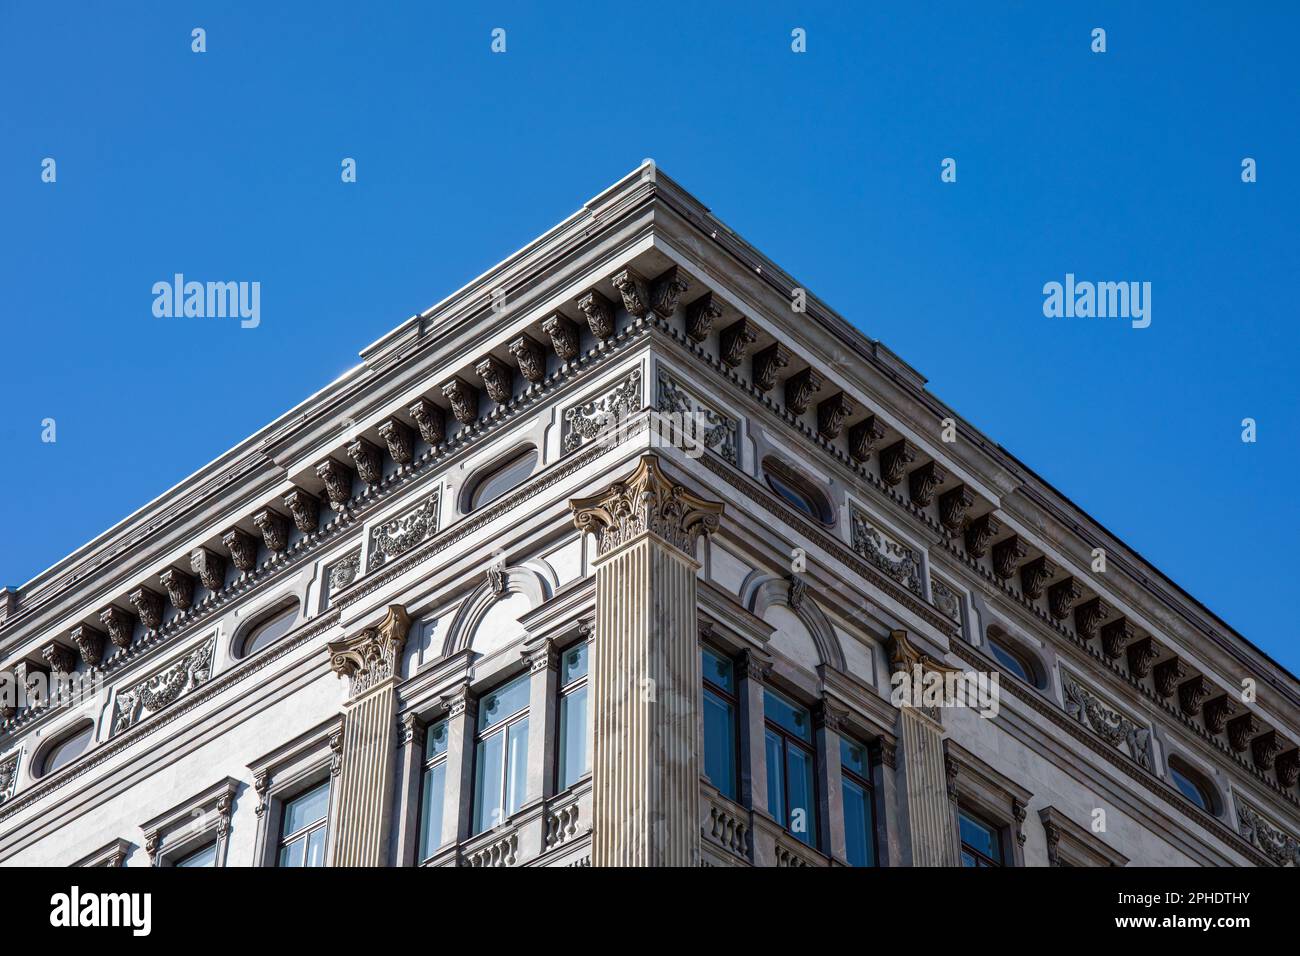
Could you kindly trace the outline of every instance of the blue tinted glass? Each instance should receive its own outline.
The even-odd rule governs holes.
[[[561,656],[561,672],[560,676],[561,686],[565,686],[587,675],[587,643],[582,643],[564,651]]]
[[[329,797],[329,785],[328,781],[285,804],[282,833],[286,836],[293,834],[304,828],[320,821],[327,815]]]
[[[277,613],[269,619],[257,625],[246,640],[243,652],[245,657],[271,644],[290,630],[298,617],[298,608],[296,604],[292,607]]]
[[[1199,807],[1209,810],[1210,806],[1205,794],[1202,792],[1201,788],[1190,779],[1170,765],[1169,770],[1171,777],[1180,791]]]
[[[702,649],[702,673],[705,680],[730,693],[735,693],[734,667],[730,661],[706,649]]]
[[[1003,666],[1008,671],[1028,683],[1033,684],[1034,682],[1024,664],[1014,655],[995,642],[990,642],[990,649],[995,657]]]
[[[784,779],[783,743],[779,735],[768,729],[765,733],[765,745],[767,773],[768,808],[771,815],[778,821],[786,821]]]
[[[478,744],[476,756],[475,803],[475,832],[481,832],[502,823],[502,777],[504,754],[504,734],[497,733]]]
[[[322,827],[310,832],[306,838],[306,859],[304,865],[308,867],[323,867],[326,836],[327,832],[326,828]]]
[[[307,838],[304,836],[282,847],[280,853],[278,863],[279,867],[302,867]]]
[[[868,791],[851,779],[843,778],[842,785],[845,826],[847,860],[853,867],[875,866],[874,841],[874,820]]]
[[[502,687],[484,696],[480,701],[478,718],[480,731],[485,730],[526,709],[529,702],[529,675],[525,674]]]
[[[704,770],[709,780],[723,795],[731,799],[736,799],[736,739],[735,712],[733,705],[714,693],[706,689],[703,695],[704,751]]]
[[[812,755],[793,745],[787,745],[787,768],[788,806],[787,827],[796,838],[811,846],[816,845],[816,810]]]
[[[508,730],[509,737],[506,788],[506,816],[513,815],[522,805],[526,796],[528,753],[528,720],[525,718],[511,725]]]
[[[425,740],[425,755],[426,761],[442,754],[446,753],[448,744],[448,728],[447,721],[443,720],[435,723],[427,728]]]
[[[1000,862],[1000,848],[996,832],[991,828],[969,817],[965,813],[959,815],[961,839],[962,843]]]
[[[811,725],[808,711],[798,706],[769,690],[765,689],[765,713],[766,719],[782,727],[799,738],[809,742],[812,738]]]
[[[865,748],[841,738],[840,746],[842,766],[854,773],[864,778],[868,778],[868,771]]]
[[[175,862],[174,866],[184,868],[208,868],[215,867],[216,861],[217,845],[213,843]]]
[[[530,476],[536,462],[537,456],[536,451],[530,450],[524,454],[502,465],[498,470],[480,481],[474,492],[473,507],[480,507],[503,495]]]
[[[446,762],[443,761],[425,771],[423,776],[420,831],[421,837],[420,860],[425,860],[432,856],[442,843],[443,812],[446,777]]]
[[[587,686],[583,686],[561,697],[560,706],[560,746],[559,789],[566,789],[578,781],[590,768],[590,751],[588,745]]]

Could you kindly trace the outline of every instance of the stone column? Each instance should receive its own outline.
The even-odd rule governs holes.
[[[700,673],[696,600],[695,540],[717,527],[724,506],[693,495],[662,473],[657,456],[645,455],[633,473],[596,495],[570,501],[577,528],[597,535],[595,642],[592,678],[594,739],[592,865],[597,866],[698,866],[700,853],[698,720]]]
[[[960,865],[959,848],[949,798],[942,740],[943,731],[936,708],[902,706],[899,713],[897,767],[900,827],[908,836],[904,864],[914,866],[956,866]],[[889,647],[893,674],[904,673],[912,688],[922,675],[931,673],[941,677],[952,669],[913,648],[902,629],[891,632]]]
[[[812,712],[818,759],[821,770],[820,791],[818,795],[821,823],[818,846],[838,863],[847,865],[847,852],[843,805],[842,774],[840,744],[840,726],[848,713],[823,700]]]
[[[418,851],[421,787],[424,763],[425,728],[413,712],[402,717],[399,729],[399,764],[394,808],[397,824],[392,861],[398,866],[410,866],[418,864]]]
[[[739,709],[738,720],[742,756],[740,770],[739,801],[759,814],[769,815],[765,738],[764,679],[770,663],[761,659],[751,649],[742,653],[737,668],[739,679],[738,691]]]
[[[333,863],[337,866],[385,866],[388,862],[394,788],[396,721],[395,686],[410,622],[403,607],[393,604],[381,624],[364,629],[360,634],[328,645],[332,669],[350,681],[349,696],[345,705],[338,801],[338,822],[334,829]]]
[[[550,639],[526,645],[522,653],[530,669],[529,734],[529,758],[524,805],[529,805],[553,796],[555,776],[555,759],[559,729],[557,712],[558,654]]]
[[[476,731],[477,701],[470,693],[467,683],[446,699],[448,710],[448,746],[446,760],[446,790],[444,796],[443,834],[442,843],[443,848],[464,842],[472,833],[472,809],[473,762]]]

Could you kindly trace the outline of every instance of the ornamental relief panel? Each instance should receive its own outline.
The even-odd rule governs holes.
[[[638,367],[610,388],[587,400],[564,410],[562,433],[562,451],[567,454],[610,431],[629,418],[631,414],[640,408],[642,372]]]
[[[216,635],[212,634],[194,650],[171,666],[136,684],[116,697],[112,733],[116,734],[129,729],[141,721],[170,705],[210,679]]]
[[[931,586],[932,602],[938,610],[957,624],[961,625],[963,614],[963,595],[960,590],[937,575],[931,573]]]
[[[435,491],[428,498],[395,517],[373,527],[370,532],[367,573],[383,567],[388,561],[400,555],[433,536],[438,529],[440,493]],[[343,562],[331,566],[331,591],[335,590],[333,579],[334,571],[346,562],[346,557]],[[348,570],[339,570],[340,581],[347,577]],[[352,572],[353,580],[357,572]]]
[[[924,597],[921,576],[922,557],[920,552],[883,532],[867,514],[854,507],[851,510],[851,548],[881,571],[920,597]]]
[[[329,608],[336,594],[353,583],[360,574],[361,566],[361,550],[356,549],[328,565],[325,570],[326,592],[324,607]]]
[[[1291,865],[1300,866],[1300,843],[1295,836],[1275,825],[1252,806],[1236,795],[1239,832],[1247,841],[1260,850],[1279,866]]]
[[[16,788],[21,751],[18,751],[0,760],[0,805],[12,797]]]
[[[661,414],[680,418],[680,422],[674,420],[674,425],[681,427],[689,443],[698,449],[699,445],[711,450],[733,465],[738,465],[738,424],[737,420],[719,412],[699,399],[667,371],[661,368],[658,372],[658,395],[656,407]]]
[[[1109,745],[1126,753],[1140,766],[1149,771],[1153,769],[1150,730],[1140,726],[1118,711],[1068,673],[1062,670],[1061,674],[1064,699],[1064,708],[1067,714],[1092,731]]]

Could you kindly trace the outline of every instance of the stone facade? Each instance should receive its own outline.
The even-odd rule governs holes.
[[[542,865],[837,866],[855,862],[849,785],[868,793],[871,862],[881,865],[956,865],[969,855],[959,820],[972,817],[992,828],[1001,865],[1297,865],[1300,861],[1300,684],[927,392],[921,375],[813,297],[794,314],[796,283],[649,163],[467,288],[367,348],[346,389],[314,396],[147,508],[0,601],[0,665],[9,694],[0,710],[0,864],[168,866],[211,844],[218,866],[277,864],[293,799],[327,785],[321,862],[343,865]],[[728,665],[734,777],[725,784],[708,777],[701,647]],[[900,678],[942,681],[998,676],[993,708],[899,699],[891,693]],[[788,766],[769,755],[778,731],[772,700],[788,702],[812,771],[808,805],[793,807]],[[501,813],[483,813],[488,740],[498,725],[510,734]],[[584,712],[589,769],[560,766],[584,750],[571,715]]]

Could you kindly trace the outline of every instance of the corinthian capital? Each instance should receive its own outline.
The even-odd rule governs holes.
[[[570,500],[575,524],[580,530],[597,534],[599,553],[603,554],[645,533],[653,533],[692,557],[697,537],[717,529],[724,505],[694,495],[683,486],[672,482],[661,470],[657,456],[647,455],[642,457],[635,471],[625,479],[615,482],[597,495]]]
[[[403,606],[390,605],[383,621],[377,625],[366,628],[355,636],[328,644],[331,666],[337,676],[350,678],[349,697],[355,698],[385,680],[395,675],[408,634],[410,621]]]

